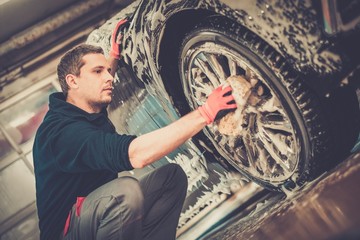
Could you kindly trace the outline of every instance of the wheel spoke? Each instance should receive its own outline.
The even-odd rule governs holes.
[[[267,152],[264,148],[259,146],[259,144],[256,145],[258,146],[259,158],[258,156],[259,167],[263,173],[263,176],[268,176],[275,172],[275,168],[270,166],[270,162],[268,160],[269,156]]]
[[[255,114],[251,114],[249,117],[249,126],[246,130],[246,134],[244,135],[243,140],[248,158],[249,167],[251,167],[254,169],[256,169],[257,151],[257,149],[254,143],[253,139],[255,135],[254,127],[255,125]]]
[[[217,77],[211,70],[207,65],[205,61],[203,61],[200,57],[205,55],[203,54],[198,54],[202,56],[200,56],[196,58],[194,64],[202,70],[203,72],[207,77],[214,87],[218,86],[220,84],[218,79]],[[201,57],[204,58],[206,57]]]
[[[271,98],[264,102],[258,109],[259,111],[264,112],[273,112],[277,111],[285,115],[285,114],[278,99],[274,96],[271,96]]]
[[[227,78],[225,73],[223,69],[223,67],[219,62],[217,58],[214,54],[205,54],[207,61],[212,69],[214,73],[217,77],[219,79],[220,83],[224,83],[226,79]]]
[[[264,116],[260,118],[258,123],[260,127],[275,130],[285,132],[291,134],[293,131],[291,124],[288,119],[277,113],[269,113]]]
[[[255,75],[255,74],[249,67],[245,67],[245,78],[251,80],[249,79],[253,79]]]
[[[280,137],[276,134],[271,134],[263,129],[262,128],[259,132],[258,137],[259,141],[261,141],[264,146],[264,147],[269,154],[280,167],[287,173],[289,173],[290,167],[290,165],[288,161],[284,161],[281,157],[277,152],[278,151],[283,152],[281,151],[287,152],[283,150],[287,148],[284,145],[284,143],[280,141],[281,137]]]
[[[203,83],[201,75],[202,72],[201,69],[197,68],[192,68],[191,72],[192,74],[192,78],[194,81],[190,83],[193,95],[192,93],[193,100],[194,98],[199,106],[201,104],[206,100],[206,96],[207,96],[212,92],[213,88],[212,86],[209,86],[209,84]]]
[[[243,140],[245,148],[247,155],[247,161],[249,165],[250,168],[256,169],[256,150],[255,146],[254,146],[251,138],[251,134],[246,134],[243,138]]]
[[[228,63],[230,71],[230,76],[234,76],[237,75],[237,64],[232,58],[228,57],[227,60],[228,58]]]
[[[234,157],[235,160],[239,162],[239,163],[248,167],[247,160],[246,149],[244,144],[239,145],[241,146],[236,146],[236,148],[234,148],[234,151],[236,154]],[[243,143],[243,138],[242,141]]]

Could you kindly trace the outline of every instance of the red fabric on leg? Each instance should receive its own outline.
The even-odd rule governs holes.
[[[69,229],[70,221],[71,211],[70,211],[66,220],[64,228],[63,235],[64,237],[66,235]]]
[[[78,216],[80,216],[81,207],[83,203],[83,202],[85,199],[85,197],[77,197],[76,206],[76,216],[80,217]]]

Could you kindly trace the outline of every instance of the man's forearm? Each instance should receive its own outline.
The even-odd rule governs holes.
[[[167,126],[149,133],[140,136],[132,141],[129,147],[129,158],[131,163],[134,168],[141,168],[158,160],[174,150],[181,145],[190,138],[196,134],[202,129],[206,126],[206,122],[204,118],[200,114],[199,110],[195,110],[176,121]]]

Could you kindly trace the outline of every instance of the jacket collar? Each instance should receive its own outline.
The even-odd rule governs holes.
[[[55,92],[57,93],[52,93],[49,97],[49,109],[52,111],[60,113],[66,115],[70,117],[83,117],[87,119],[89,121],[94,121],[101,117],[107,116],[107,112],[106,108],[103,108],[100,113],[89,113],[74,105],[70,103],[66,102],[65,97],[62,92]]]

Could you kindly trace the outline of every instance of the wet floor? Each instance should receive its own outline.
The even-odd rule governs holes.
[[[333,240],[342,239],[360,239],[360,151],[357,151],[346,160],[335,168],[297,191],[285,194],[281,193],[269,193],[252,205],[243,210],[226,222],[199,238],[200,239],[224,239],[229,240],[234,239],[275,239],[279,240],[286,239],[329,239]]]

